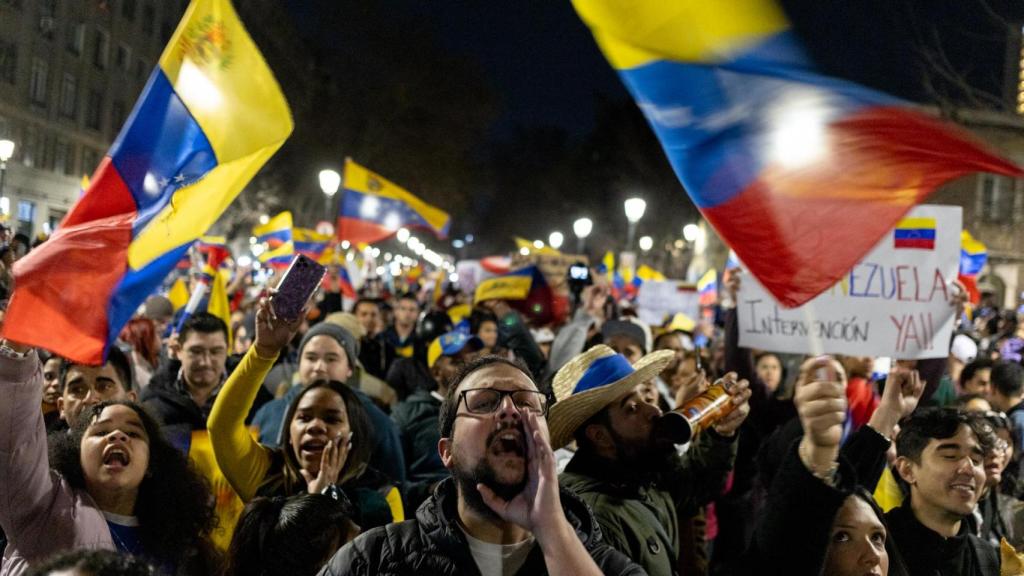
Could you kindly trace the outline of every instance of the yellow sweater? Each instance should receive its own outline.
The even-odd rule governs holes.
[[[209,437],[218,466],[244,503],[254,498],[271,465],[271,450],[257,442],[245,426],[245,418],[254,402],[261,385],[277,358],[262,358],[256,352],[255,347],[251,347],[227,380],[215,401],[208,420]]]

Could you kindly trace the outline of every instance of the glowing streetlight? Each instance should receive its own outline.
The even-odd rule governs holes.
[[[700,231],[698,225],[691,223],[684,226],[683,230],[683,234],[684,238],[687,242],[694,242],[698,237]]]
[[[573,224],[573,230],[578,240],[578,253],[583,253],[585,246],[585,239],[591,234],[593,227],[593,223],[591,219],[585,217],[576,220]]]
[[[534,248],[539,250],[545,247],[543,241],[539,240],[535,240],[533,243]]]
[[[631,250],[634,242],[637,224],[643,218],[646,208],[646,202],[640,198],[635,197],[627,199],[624,203],[624,211],[629,224],[628,229],[627,246],[627,250]]]
[[[642,251],[646,252],[652,249],[654,242],[652,236],[644,236],[639,239],[639,246]]]
[[[338,172],[330,169],[326,169],[319,172],[319,182],[321,189],[325,195],[325,206],[328,220],[333,216],[333,198],[340,186],[341,178]]]
[[[404,244],[408,241],[410,237],[410,233],[408,229],[404,228],[400,228],[396,233],[396,238],[399,242]]]
[[[556,231],[549,234],[549,244],[552,248],[557,250],[560,249],[563,244],[564,240],[564,235],[560,232]]]

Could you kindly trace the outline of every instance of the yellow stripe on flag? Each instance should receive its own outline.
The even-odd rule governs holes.
[[[216,154],[218,164],[199,181],[176,191],[173,199],[136,237],[129,247],[128,258],[131,267],[138,270],[170,250],[191,242],[207,231],[262,166],[286,140],[294,128],[290,111],[278,84],[228,0],[195,0],[190,5],[183,19],[161,57],[159,64],[176,93],[200,126]]]
[[[936,229],[936,219],[931,217],[909,217],[899,220],[896,226],[897,229]]]
[[[507,300],[523,300],[528,296],[532,282],[532,276],[503,276],[482,281],[476,288],[474,302],[479,302],[496,299]]]
[[[787,29],[789,25],[782,10],[772,0],[730,0],[726,1],[686,0],[572,0],[576,11],[593,32],[596,40],[609,61],[616,69],[634,68],[659,60],[672,60],[685,62],[712,63],[727,59],[750,45]]]

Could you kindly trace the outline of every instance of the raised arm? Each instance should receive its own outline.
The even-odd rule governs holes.
[[[13,358],[0,353],[0,525],[21,553],[31,555],[30,547],[58,538],[63,540],[73,536],[53,523],[54,519],[47,511],[66,511],[73,507],[73,494],[63,491],[49,468],[46,434],[40,408],[43,389],[41,368],[36,351],[8,342],[15,351],[26,354],[23,358]]]
[[[270,449],[258,443],[245,427],[245,419],[263,382],[282,349],[290,340],[301,320],[290,324],[272,317],[267,301],[262,301],[259,306],[256,319],[256,335],[254,344],[247,352],[218,395],[208,420],[209,437],[218,465],[241,499],[247,502],[254,497],[270,466]]]

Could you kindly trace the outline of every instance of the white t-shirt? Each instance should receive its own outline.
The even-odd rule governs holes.
[[[535,538],[531,535],[521,542],[507,545],[490,543],[474,538],[460,526],[469,544],[470,552],[483,576],[508,576],[516,574],[524,564],[535,543]]]

